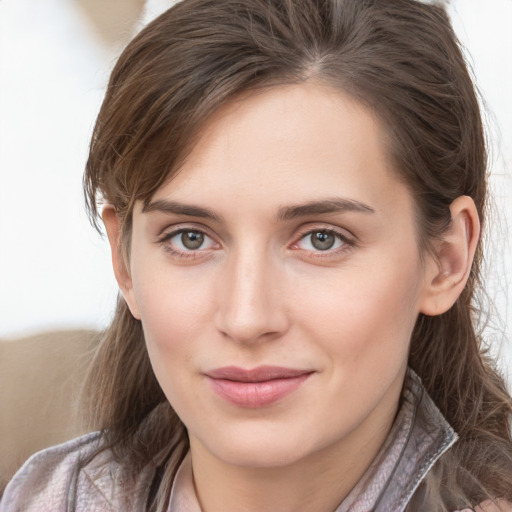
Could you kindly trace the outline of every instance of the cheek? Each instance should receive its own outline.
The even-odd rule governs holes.
[[[192,351],[193,341],[200,332],[204,332],[208,318],[211,318],[212,298],[212,284],[206,273],[201,274],[191,268],[175,272],[170,265],[147,262],[147,265],[139,266],[133,277],[133,286],[149,350],[157,351],[161,354]]]
[[[316,335],[319,343],[324,344],[332,359],[341,359],[346,364],[365,363],[369,368],[382,366],[382,360],[402,361],[407,355],[410,338],[418,313],[418,280],[419,272],[415,257],[399,259],[391,266],[365,264],[339,270],[321,285],[318,280],[309,284],[306,288],[304,295],[308,300],[301,303],[301,308],[297,315],[306,319],[306,325],[311,337]]]
[[[167,398],[182,419],[187,419],[188,403],[198,403],[197,389],[193,384],[195,366],[194,361],[199,348],[200,339],[204,339],[207,319],[212,317],[208,309],[211,303],[206,286],[198,286],[196,280],[182,278],[178,275],[173,275],[168,268],[159,273],[158,267],[154,267],[146,281],[141,273],[134,281],[134,288],[138,303],[148,354],[156,377]]]

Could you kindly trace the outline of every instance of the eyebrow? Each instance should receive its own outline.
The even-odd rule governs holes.
[[[276,218],[279,221],[290,220],[310,215],[335,213],[356,212],[368,214],[375,213],[374,209],[364,203],[354,200],[342,198],[333,198],[320,201],[314,201],[299,205],[293,206],[286,206],[279,208]]]
[[[374,209],[364,203],[354,200],[342,198],[333,198],[319,201],[313,201],[303,204],[279,207],[276,217],[276,222],[291,220],[309,215],[352,212],[356,212],[368,214],[375,213]],[[219,222],[224,218],[210,209],[193,205],[189,205],[175,201],[163,200],[157,200],[143,206],[142,213],[157,212],[203,218]]]
[[[210,209],[193,205],[189,205],[178,202],[165,200],[157,200],[143,206],[142,213],[157,212],[203,218],[219,222],[222,220],[222,217]]]

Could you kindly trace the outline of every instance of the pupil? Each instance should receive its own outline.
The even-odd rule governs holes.
[[[204,241],[204,236],[202,233],[190,231],[191,232],[184,232],[181,237],[183,245],[188,249],[192,249],[191,250],[200,248]]]
[[[335,241],[335,237],[333,234],[324,232],[317,232],[312,235],[312,244],[316,249],[321,250],[327,250],[333,247]]]

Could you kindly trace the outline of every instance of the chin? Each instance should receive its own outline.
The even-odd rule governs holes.
[[[206,446],[213,456],[231,465],[256,469],[261,468],[277,468],[291,465],[305,458],[318,449],[302,436],[295,435],[287,430],[278,433],[274,432],[262,432],[246,430],[242,435],[231,434],[224,436],[217,436],[214,443],[210,443]]]
[[[305,454],[300,453],[297,448],[286,449],[269,444],[267,446],[255,449],[251,449],[247,447],[243,450],[230,451],[222,454],[217,455],[223,459],[225,463],[236,466],[257,469],[261,469],[280,468],[292,465],[302,459]]]

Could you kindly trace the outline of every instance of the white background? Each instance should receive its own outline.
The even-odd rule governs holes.
[[[77,327],[104,328],[110,319],[117,289],[112,276],[107,244],[89,225],[84,211],[81,181],[92,126],[100,104],[109,72],[125,41],[135,28],[125,20],[117,29],[116,38],[97,25],[84,8],[88,0],[0,0],[0,337],[16,337],[47,329]],[[455,29],[468,51],[468,58],[474,69],[477,83],[487,103],[487,122],[492,141],[493,187],[496,193],[496,210],[491,220],[493,243],[487,281],[502,320],[489,329],[488,337],[495,342],[494,350],[501,350],[502,367],[512,369],[512,309],[511,300],[512,262],[510,241],[512,228],[512,0],[456,0],[449,6]],[[149,19],[171,2],[167,0],[149,0],[139,24]],[[102,0],[106,3],[116,4],[115,0]],[[503,341],[501,333],[510,341]]]

